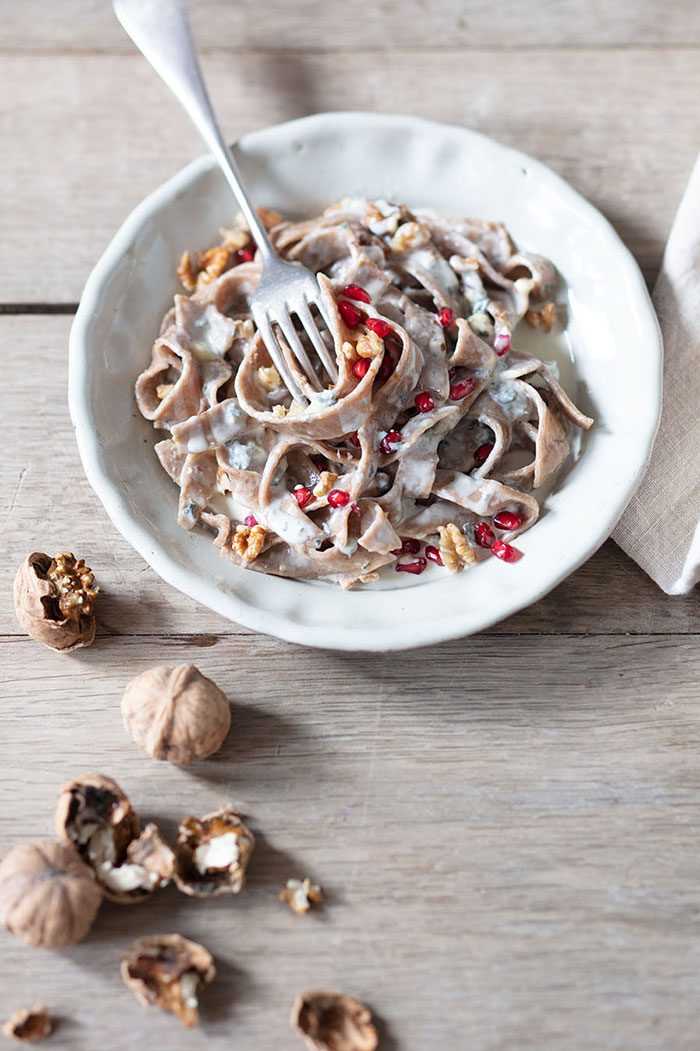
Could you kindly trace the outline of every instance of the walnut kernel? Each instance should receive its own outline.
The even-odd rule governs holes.
[[[56,828],[59,838],[76,849],[85,863],[91,868],[108,899],[121,904],[138,903],[169,882],[174,872],[175,856],[153,823],[143,828],[124,791],[111,779],[98,773],[89,773],[64,786],[59,797],[56,815]]]
[[[475,563],[477,559],[475,549],[471,546],[462,532],[453,522],[439,528],[439,552],[445,567],[452,572],[458,572],[464,568]]]
[[[273,365],[268,367],[262,366],[257,369],[256,376],[258,383],[265,391],[271,392],[279,389],[282,385],[282,381],[279,373],[276,367]]]
[[[318,498],[326,496],[333,488],[338,478],[336,473],[329,471],[322,471],[316,484],[313,489],[313,495]]]
[[[159,666],[145,671],[130,681],[122,697],[121,708],[124,725],[138,746],[154,758],[182,765],[203,759],[218,751],[230,728],[231,719],[230,706],[226,696],[211,679],[205,677],[193,664],[184,664],[174,668]]]
[[[98,591],[92,572],[82,559],[78,560],[71,554],[59,554],[53,559],[45,553],[33,552],[20,567],[14,580],[14,598],[16,614],[20,625],[30,636],[57,651],[66,652],[91,645],[95,636],[95,618],[94,609]]]
[[[313,883],[308,877],[303,880],[293,879],[288,880],[285,887],[279,894],[280,901],[288,902],[292,910],[299,914],[305,914],[310,911],[312,904],[320,904],[324,898],[320,885]]]
[[[409,221],[399,226],[392,238],[391,243],[391,248],[394,253],[402,253],[415,248],[421,247],[427,244],[430,239],[430,235],[427,229],[419,223],[414,221]]]
[[[555,303],[551,302],[545,302],[539,311],[533,310],[528,310],[525,315],[525,320],[533,327],[537,328],[543,325],[546,332],[550,332],[557,319],[557,309]]]
[[[91,870],[71,847],[49,840],[14,847],[0,865],[0,919],[8,931],[31,946],[50,949],[66,947],[80,941],[90,929],[102,901],[102,892]]]
[[[187,1028],[199,1024],[198,997],[202,989],[214,979],[216,970],[212,956],[203,946],[175,934],[148,936],[137,940],[122,958],[121,969],[123,980],[141,1002],[147,1006],[155,1005],[172,1012]]]
[[[253,562],[262,551],[265,541],[265,530],[261,525],[249,526],[238,524],[231,540],[232,549],[247,562]]]
[[[310,1051],[376,1051],[378,1040],[376,1029],[372,1023],[371,1014],[367,1007],[352,997],[329,991],[313,991],[298,996],[293,1006],[290,1023],[303,1037]]]
[[[188,250],[184,251],[182,255],[176,271],[176,275],[187,292],[194,292],[197,281],[197,269]]]
[[[255,845],[254,835],[242,822],[242,816],[229,805],[224,805],[217,811],[200,819],[189,817],[182,821],[179,827],[175,853],[177,862],[175,882],[179,889],[188,895],[202,898],[215,896],[225,893],[239,893],[244,884],[246,867]]]
[[[374,332],[370,330],[365,335],[361,335],[357,341],[355,349],[359,358],[373,358],[384,352],[384,340]]]
[[[227,268],[230,261],[230,254],[227,248],[220,246],[214,246],[199,254],[197,265],[198,271],[196,285],[198,290],[205,285],[210,283],[220,276]]]
[[[47,1013],[47,1008],[41,1004],[31,1009],[19,1008],[3,1026],[2,1032],[9,1038],[25,1042],[34,1042],[49,1036],[52,1032],[53,1024]]]

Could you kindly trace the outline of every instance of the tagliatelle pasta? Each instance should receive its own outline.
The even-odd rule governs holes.
[[[339,379],[333,385],[319,368],[319,387],[306,407],[296,404],[284,387],[252,320],[249,306],[262,270],[245,229],[222,230],[222,241],[193,261],[187,252],[178,269],[192,295],[177,295],[153,348],[152,360],[135,385],[140,412],[167,436],[155,446],[161,464],[180,489],[178,522],[188,530],[200,523],[214,531],[221,554],[240,566],[287,577],[332,579],[344,586],[374,580],[379,569],[393,562],[398,571],[420,574],[429,561],[457,572],[490,552],[507,562],[519,558],[510,541],[533,525],[540,511],[533,493],[560,467],[569,454],[569,431],[594,423],[571,402],[551,366],[512,345],[513,330],[523,317],[548,329],[554,321],[557,277],[553,264],[539,256],[517,251],[500,223],[448,217],[434,212],[352,197],[326,210],[320,218],[286,223],[271,212],[264,215],[278,253],[317,272],[332,331],[325,335],[338,363]]]

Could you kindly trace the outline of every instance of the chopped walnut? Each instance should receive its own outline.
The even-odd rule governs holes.
[[[156,394],[159,400],[163,400],[171,393],[174,388],[175,384],[159,384],[156,388]]]
[[[252,526],[238,525],[231,539],[231,545],[234,551],[247,562],[252,562],[258,557],[263,548],[265,540],[265,529],[259,525]]]
[[[279,894],[280,901],[288,902],[292,910],[301,915],[309,912],[312,904],[318,904],[322,902],[323,898],[322,888],[317,884],[313,883],[308,877],[303,880],[289,879],[285,887]]]
[[[452,572],[457,572],[477,561],[475,550],[469,543],[464,535],[453,522],[439,528],[439,550],[444,566]]]
[[[213,958],[205,948],[176,934],[145,937],[136,941],[122,958],[121,971],[124,982],[142,1003],[148,1006],[155,1005],[167,1011],[172,1011],[187,1028],[198,1024],[198,995],[203,987],[211,982],[216,974]]]
[[[265,390],[269,392],[279,389],[282,385],[281,376],[274,365],[269,367],[259,367],[256,372],[256,377],[259,385]]]
[[[26,1042],[34,1042],[49,1036],[53,1027],[52,1022],[47,1013],[47,1007],[39,1005],[30,1010],[25,1008],[19,1008],[4,1025],[2,1031],[8,1038]]]
[[[267,230],[277,225],[282,222],[282,217],[280,213],[272,209],[266,209],[259,206],[255,206],[256,213]]]
[[[197,269],[188,250],[184,251],[182,255],[176,271],[177,276],[183,286],[187,292],[192,292],[195,290],[197,281]]]
[[[303,1037],[310,1051],[375,1051],[379,1042],[369,1009],[353,997],[331,991],[319,990],[299,995],[293,1005],[290,1023]]]
[[[84,559],[76,560],[73,553],[56,555],[52,560],[46,573],[46,578],[53,586],[61,615],[66,619],[78,621],[82,615],[89,618],[93,613],[99,589],[94,584],[94,575],[86,565]]]
[[[537,328],[543,325],[546,332],[550,332],[557,319],[557,309],[554,302],[548,302],[543,305],[539,311],[529,310],[525,315],[525,320],[533,327]]]
[[[285,418],[288,410],[285,406],[280,404],[277,404],[273,406],[272,412],[273,416],[279,419]]]
[[[428,243],[430,239],[430,235],[427,229],[418,222],[412,221],[401,224],[391,240],[391,248],[394,253],[402,253],[414,248],[422,247]]]
[[[393,235],[398,227],[401,216],[400,209],[394,206],[389,205],[385,214],[374,204],[369,202],[365,215],[364,222],[370,231],[380,236],[386,234]]]
[[[320,475],[317,483],[313,490],[313,495],[318,498],[325,496],[332,490],[338,478],[336,473],[328,471],[323,471]]]
[[[365,335],[361,335],[358,340],[355,348],[359,357],[364,358],[373,358],[384,352],[384,340],[372,331],[368,331]]]
[[[244,227],[236,228],[221,228],[220,232],[223,245],[232,254],[245,247],[250,240],[250,233],[248,229]]]
[[[344,341],[342,344],[342,353],[345,358],[350,361],[354,361],[357,357],[355,345],[349,341]]]
[[[220,276],[227,269],[230,259],[230,253],[225,247],[219,246],[214,246],[198,256],[198,263],[197,290],[205,285],[210,283]]]

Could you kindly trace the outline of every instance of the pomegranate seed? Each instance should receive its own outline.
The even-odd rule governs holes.
[[[474,530],[476,543],[480,546],[486,548],[491,548],[491,547],[495,541],[495,535],[489,526],[485,522],[481,522],[476,525]]]
[[[499,529],[505,531],[510,531],[518,529],[521,525],[523,520],[521,515],[512,512],[502,511],[493,517],[493,524]]]
[[[438,548],[432,545],[426,545],[425,552],[425,557],[434,562],[439,566],[443,566],[444,564]]]
[[[454,321],[454,313],[449,307],[444,307],[439,310],[437,315],[440,325],[445,328],[450,327]]]
[[[483,464],[488,458],[494,447],[493,443],[489,443],[487,442],[478,447],[473,454],[475,463],[479,465]]]
[[[250,262],[254,261],[257,246],[255,242],[251,240],[242,248],[235,253],[235,256],[239,263]]]
[[[359,516],[361,513],[360,507],[357,503],[353,502],[352,504],[351,502],[351,512]]]
[[[401,433],[396,430],[391,430],[380,440],[380,451],[386,455],[390,455],[395,451],[395,447],[401,442],[402,438]]]
[[[433,396],[428,392],[424,392],[417,395],[414,400],[414,404],[420,413],[426,413],[432,411],[435,406]]]
[[[390,325],[385,321],[378,318],[367,318],[365,322],[366,327],[382,339],[386,337],[391,331]]]
[[[420,550],[421,545],[420,541],[414,538],[402,538],[402,543],[400,548],[392,551],[392,554],[399,556],[403,554],[417,554]]]
[[[253,527],[259,524],[255,516],[251,514],[247,516],[244,520],[244,525],[249,527]]]
[[[340,489],[333,489],[328,493],[327,500],[329,505],[334,508],[341,507],[347,505],[350,500],[350,496],[348,492]]]
[[[352,445],[357,448],[361,448],[361,443],[357,431],[349,436],[349,440]]]
[[[338,304],[338,309],[341,316],[347,327],[352,329],[358,327],[365,318],[365,314],[351,303],[346,300],[341,300]]]
[[[370,366],[370,360],[366,358],[360,358],[353,364],[352,369],[353,374],[359,379],[364,378],[369,370]]]
[[[502,356],[510,350],[511,344],[511,338],[509,333],[500,333],[495,337],[494,344],[494,350],[498,356]]]
[[[392,374],[395,368],[395,364],[391,356],[385,353],[377,374],[380,379],[385,380]]]
[[[371,300],[370,296],[366,290],[360,286],[353,284],[348,284],[343,290],[343,295],[354,300],[363,302],[369,304]]]
[[[407,572],[416,575],[420,575],[425,569],[427,565],[427,561],[423,556],[414,561],[407,563],[401,563],[397,562],[394,569],[398,572]]]
[[[476,384],[475,380],[471,376],[454,382],[450,385],[449,399],[454,401],[461,400],[470,394],[475,390]]]
[[[313,495],[311,489],[301,486],[297,486],[293,492],[294,495],[300,508],[303,508],[311,499]]]
[[[522,554],[509,544],[499,540],[495,540],[491,546],[491,552],[500,559],[508,563],[513,563],[519,560]]]

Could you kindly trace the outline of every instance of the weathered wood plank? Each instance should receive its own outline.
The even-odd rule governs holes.
[[[171,890],[135,909],[106,906],[87,941],[58,956],[25,949],[4,933],[0,1016],[21,1002],[46,1001],[63,1019],[54,1046],[89,1051],[97,1045],[120,1051],[145,1043],[174,1049],[235,1046],[255,1051],[300,1046],[286,1029],[293,994],[319,984],[346,989],[365,999],[381,1014],[391,1034],[381,1048],[505,1051],[517,1047],[567,1051],[584,1046],[607,1051],[694,1051],[697,1043],[697,888],[700,872],[695,815],[699,788],[697,694],[700,660],[695,639],[524,639],[476,639],[391,659],[296,650],[271,640],[230,637],[205,652],[164,639],[110,639],[67,659],[38,648],[28,640],[1,642],[3,731],[0,737],[0,856],[14,843],[50,833],[57,788],[86,769],[99,768],[120,780],[143,815],[160,821],[168,835],[186,812],[202,813],[229,797],[243,807],[260,839],[246,891],[236,901],[190,902]],[[188,772],[155,762],[137,751],[121,726],[118,703],[126,678],[154,663],[193,659],[225,689],[233,703],[233,732],[218,756]],[[202,1033],[184,1033],[172,1018],[138,1008],[118,978],[118,956],[131,938],[174,928],[213,950],[221,973],[204,1008]],[[299,919],[275,900],[286,877],[308,873],[325,883],[329,897],[324,913]]]
[[[385,58],[359,51],[342,58],[326,53],[205,56],[205,69],[226,131],[232,137],[257,127],[319,110],[351,108],[408,112],[472,126],[529,152],[551,165],[603,210],[629,244],[650,279],[659,263],[665,239],[700,141],[700,65],[695,51],[514,52],[506,57],[493,52],[461,53],[395,51]],[[0,218],[4,249],[0,261],[0,301],[7,303],[76,302],[90,269],[130,209],[150,190],[201,151],[196,132],[140,56],[14,56],[4,58],[0,70],[0,133],[8,148],[0,172]],[[640,105],[640,84],[664,84],[664,90],[646,92]]]
[[[501,0],[496,4],[485,4],[479,0],[432,0],[428,8],[421,0],[390,0],[369,4],[356,0],[331,0],[319,7],[316,0],[298,0],[293,4],[272,0],[260,5],[259,0],[191,0],[188,5],[194,31],[200,48],[240,50],[312,49],[342,51],[355,49],[384,52],[400,48],[455,48],[477,51],[488,49],[518,50],[534,47],[677,45],[700,44],[700,12],[693,0],[680,0],[662,7],[657,0],[639,0],[638,4],[581,4],[573,0],[537,0],[525,6],[517,0]],[[100,0],[61,0],[60,4],[29,0],[22,4],[5,4],[1,48],[17,51],[128,51],[131,45],[112,14],[111,5]]]
[[[0,517],[0,546],[5,554],[0,571],[0,635],[18,634],[11,601],[11,581],[17,565],[33,550],[72,550],[87,557],[102,585],[100,635],[181,635],[185,646],[194,632],[200,646],[242,630],[182,596],[159,579],[114,529],[83,476],[66,404],[68,317],[0,317],[0,358],[5,364],[5,384],[0,390],[0,418],[12,424],[12,438],[0,463],[0,491],[6,494]],[[491,634],[592,633],[700,633],[700,597],[695,593],[687,598],[668,598],[611,543],[547,598],[491,630]]]

